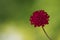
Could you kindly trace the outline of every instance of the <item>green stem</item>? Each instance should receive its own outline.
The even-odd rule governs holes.
[[[45,30],[43,26],[42,28],[45,34],[49,40],[52,40],[48,35]]]

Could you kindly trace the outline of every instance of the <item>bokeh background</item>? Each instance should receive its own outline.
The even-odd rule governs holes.
[[[60,0],[0,0],[0,40],[48,40],[48,39],[44,33],[41,27],[39,27],[35,28],[32,24],[31,26],[29,19],[33,12],[37,10],[43,9],[44,10],[50,15],[50,19],[49,24],[44,27],[49,36],[54,40],[60,40]]]

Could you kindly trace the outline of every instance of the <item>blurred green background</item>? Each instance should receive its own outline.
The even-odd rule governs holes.
[[[32,14],[32,12],[36,11],[37,10],[43,9],[44,10],[50,15],[50,19],[49,24],[44,27],[49,36],[54,40],[60,40],[60,0],[0,0],[0,40],[48,40],[48,39],[44,33],[41,27],[37,28],[34,28],[34,26],[30,24],[30,23],[29,19]]]

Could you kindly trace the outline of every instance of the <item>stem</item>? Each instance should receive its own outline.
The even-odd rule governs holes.
[[[52,40],[48,35],[43,26],[42,28],[45,34],[49,40]]]

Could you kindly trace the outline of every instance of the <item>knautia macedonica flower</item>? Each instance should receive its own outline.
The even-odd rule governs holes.
[[[42,28],[45,34],[49,40],[52,40],[48,35],[44,28],[45,25],[50,23],[47,21],[49,21],[49,17],[51,17],[47,14],[48,13],[43,10],[38,10],[32,13],[34,14],[30,17],[30,21],[33,26],[34,24],[34,27],[38,27],[42,26]]]
[[[44,27],[44,25],[48,24],[49,19],[49,15],[47,14],[48,13],[43,10],[36,10],[38,11],[34,11],[32,16],[30,17],[30,21],[33,26],[34,24],[34,27],[40,27],[40,26]]]

